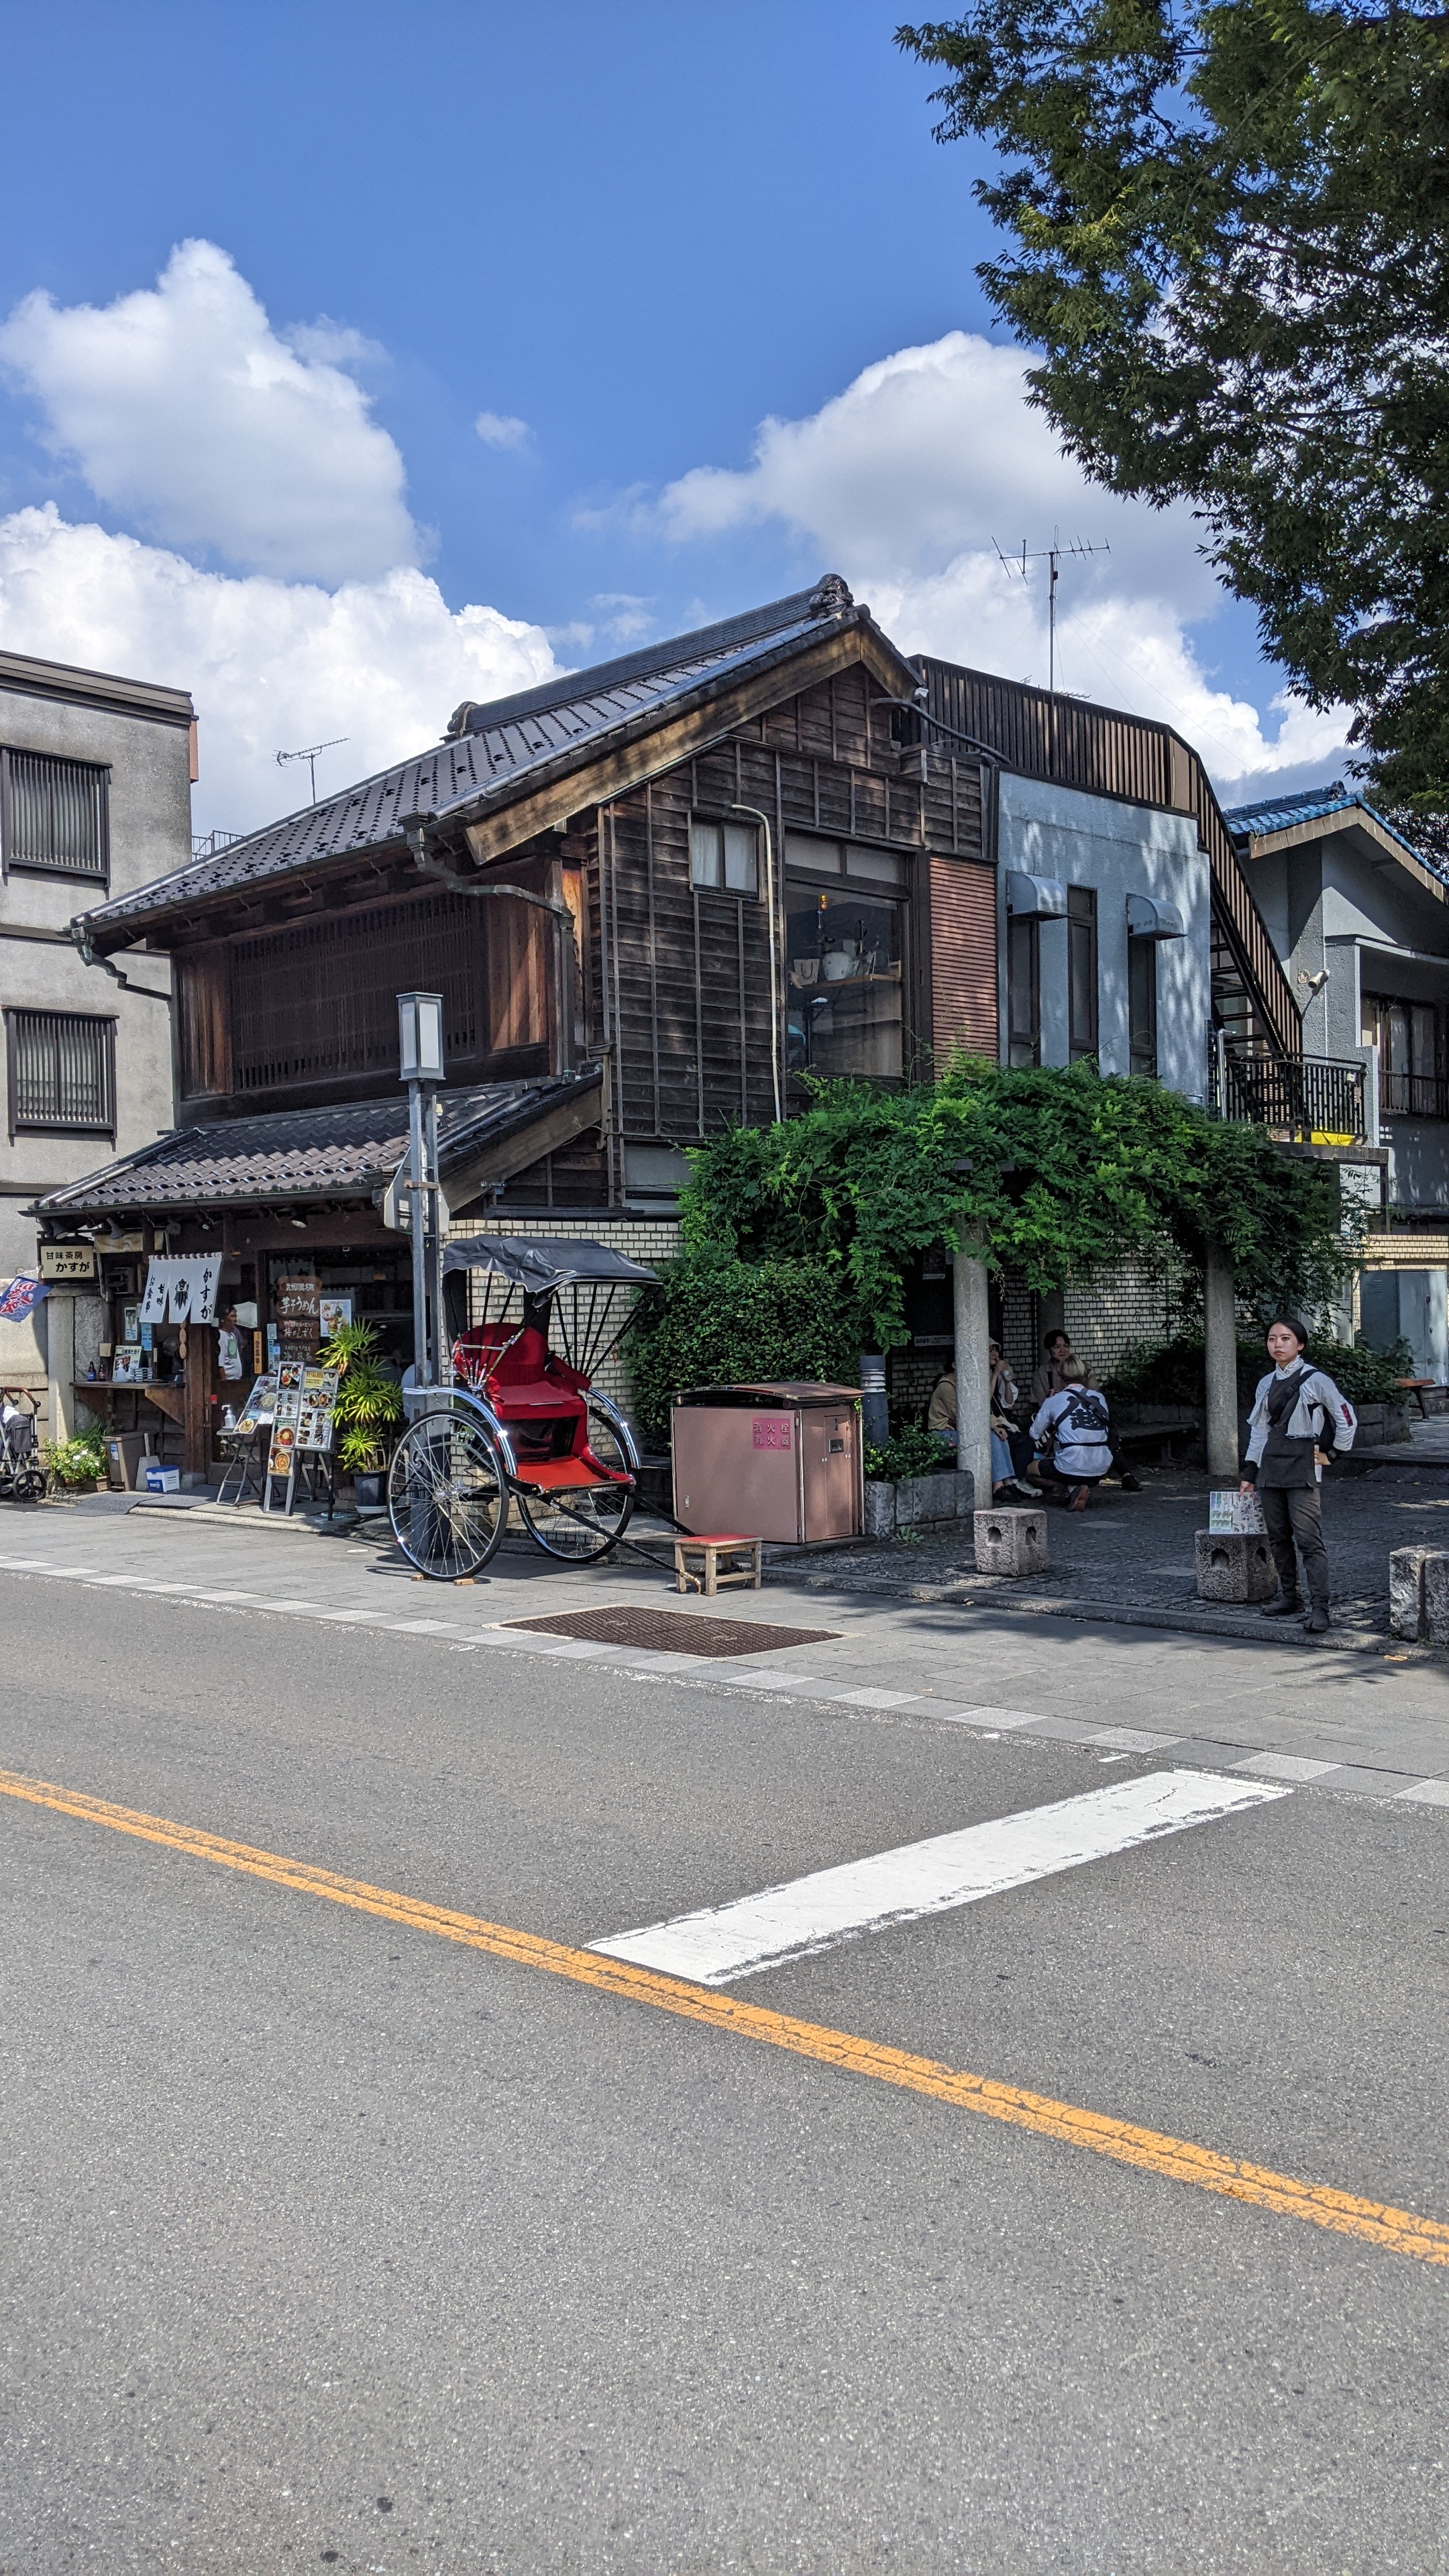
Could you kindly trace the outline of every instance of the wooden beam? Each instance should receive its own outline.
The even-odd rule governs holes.
[[[480,1152],[476,1158],[446,1171],[442,1190],[450,1212],[467,1204],[488,1184],[507,1180],[600,1123],[602,1112],[602,1087],[600,1083],[563,1102],[526,1129]]]
[[[787,696],[792,697],[847,668],[863,663],[891,694],[899,689],[901,669],[869,630],[852,627],[822,639],[816,646],[744,679],[727,692],[661,726],[650,727],[582,769],[575,768],[501,811],[464,827],[472,858],[484,865],[545,830],[560,826],[589,806],[609,802],[748,723]]]

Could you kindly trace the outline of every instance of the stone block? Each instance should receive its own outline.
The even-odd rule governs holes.
[[[1424,1603],[1424,1633],[1430,1643],[1440,1647],[1449,1647],[1449,1554],[1439,1551],[1426,1551],[1423,1567]]]
[[[969,1516],[974,1508],[974,1480],[969,1472],[950,1469],[932,1475],[902,1480],[896,1488],[896,1527],[916,1527]]]
[[[897,1524],[896,1513],[897,1486],[885,1481],[867,1481],[864,1491],[864,1527],[866,1536],[878,1539],[887,1539],[894,1536]]]
[[[1238,1605],[1267,1601],[1278,1588],[1272,1552],[1265,1536],[1244,1533],[1198,1531],[1195,1535],[1197,1597],[1215,1603]]]
[[[975,1559],[976,1571],[1023,1578],[1047,1570],[1047,1522],[1045,1506],[980,1509],[974,1513]]]
[[[1391,1551],[1389,1566],[1390,1625],[1393,1635],[1416,1643],[1425,1634],[1425,1561],[1434,1551],[1422,1546],[1413,1546]]]

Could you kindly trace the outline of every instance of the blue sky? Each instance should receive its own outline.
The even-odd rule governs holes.
[[[1184,516],[1156,517],[1085,490],[1020,403],[1019,365],[972,275],[990,235],[971,198],[971,153],[933,142],[927,78],[893,46],[894,12],[862,0],[728,0],[725,6],[414,0],[407,6],[0,3],[9,97],[36,110],[9,119],[0,193],[0,636],[9,646],[135,666],[197,688],[207,748],[197,819],[244,825],[296,800],[270,755],[288,739],[346,733],[329,785],[435,737],[451,705],[777,594],[835,566],[904,643],[1044,679],[1041,591],[1014,589],[990,548],[1080,535],[1113,548],[1064,576],[1063,685],[1181,723],[1223,780],[1267,793],[1334,770],[1335,728],[1282,713],[1243,612],[1219,605]]]

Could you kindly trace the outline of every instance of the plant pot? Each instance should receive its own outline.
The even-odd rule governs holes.
[[[383,1471],[356,1473],[353,1480],[355,1502],[360,1511],[383,1508],[386,1497],[386,1476]]]

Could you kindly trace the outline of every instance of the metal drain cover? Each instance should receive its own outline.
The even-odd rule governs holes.
[[[691,1613],[617,1606],[508,1622],[509,1627],[551,1634],[594,1643],[715,1658],[750,1655],[831,1640],[840,1632],[790,1627]]]

